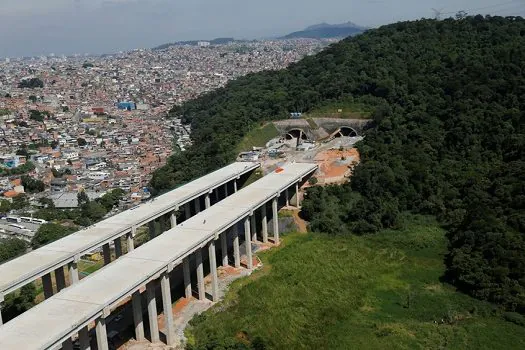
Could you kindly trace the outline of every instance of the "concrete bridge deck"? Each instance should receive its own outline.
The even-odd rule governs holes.
[[[56,269],[76,260],[81,256],[102,246],[145,224],[165,214],[178,209],[178,207],[195,199],[257,168],[259,163],[236,162],[160,196],[151,201],[144,203],[133,209],[125,211],[100,222],[17,258],[0,265],[0,303],[2,300],[2,296],[15,290]]]
[[[290,188],[298,189],[297,185],[317,169],[317,165],[295,163],[284,167],[282,171],[272,173],[203,211],[103,268],[96,273],[67,288],[21,315],[0,327],[0,343],[2,349],[56,349],[62,347],[64,342],[70,342],[70,337],[83,329],[92,321],[96,321],[97,341],[99,348],[107,349],[106,330],[104,320],[110,313],[112,308],[124,299],[137,293],[142,286],[150,284],[160,276],[163,294],[163,302],[168,303],[171,310],[171,300],[169,296],[169,278],[166,291],[166,276],[175,266],[183,263],[193,253],[201,254],[200,250],[206,246],[210,247],[210,264],[215,264],[215,241],[230,228],[243,221],[247,230],[246,237],[250,241],[249,217],[262,206],[272,202],[275,217],[276,216],[277,198]],[[155,302],[151,303],[151,295],[148,290],[148,312],[152,312],[150,316],[150,325],[156,324],[156,315]],[[202,282],[202,264],[201,262],[199,286]]]

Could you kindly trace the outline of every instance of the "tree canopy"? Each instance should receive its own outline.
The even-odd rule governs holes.
[[[336,233],[372,233],[384,228],[402,226],[401,213],[406,211],[436,215],[447,230],[450,243],[446,278],[464,291],[477,297],[501,303],[510,309],[525,311],[525,212],[524,175],[525,45],[525,21],[520,17],[490,17],[476,16],[467,18],[402,22],[382,27],[332,45],[318,55],[307,57],[285,70],[251,74],[231,82],[225,87],[173,108],[169,114],[182,117],[184,123],[191,123],[193,144],[186,152],[177,152],[169,158],[166,166],[155,173],[151,182],[154,192],[164,191],[226,164],[234,159],[235,147],[247,132],[267,120],[287,118],[290,111],[306,112],[329,102],[349,101],[368,106],[372,110],[373,126],[366,133],[366,139],[358,145],[362,161],[355,171],[351,184],[336,188],[313,188],[303,206],[313,229]]]
[[[32,248],[35,249],[42,246],[68,235],[75,231],[75,229],[57,224],[53,223],[47,223],[40,226],[31,243]]]

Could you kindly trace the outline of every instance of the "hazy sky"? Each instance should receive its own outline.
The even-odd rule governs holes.
[[[151,47],[168,42],[195,39],[211,39],[216,37],[257,38],[281,35],[321,22],[336,23],[351,21],[360,25],[373,27],[393,22],[424,17],[434,17],[433,8],[452,14],[460,10],[475,13],[525,16],[525,0],[309,0],[0,0],[0,57],[12,57],[26,55],[88,53],[106,53],[134,48]]]

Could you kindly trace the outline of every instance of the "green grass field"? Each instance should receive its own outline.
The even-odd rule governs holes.
[[[266,267],[247,278],[236,281],[232,286],[225,300],[192,321],[186,331],[189,342],[188,348],[201,349],[239,349],[243,347],[261,349],[525,349],[525,328],[503,320],[500,311],[491,305],[461,294],[439,280],[444,271],[443,258],[446,248],[444,233],[430,218],[413,218],[404,230],[382,232],[374,236],[360,237],[336,237],[319,234],[292,234],[285,236],[283,247],[260,254]]]
[[[273,123],[268,123],[260,128],[252,129],[243,139],[237,148],[237,152],[247,151],[251,151],[253,146],[258,147],[264,147],[268,141],[274,138],[280,136],[278,131]]]

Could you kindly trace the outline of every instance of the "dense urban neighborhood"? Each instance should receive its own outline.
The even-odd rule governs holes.
[[[237,42],[213,45],[208,42],[199,42],[194,45],[168,45],[164,48],[143,49],[100,56],[49,56],[34,58],[6,59],[0,63],[0,187],[2,194],[4,216],[16,216],[15,220],[25,231],[6,223],[0,232],[3,237],[14,235],[29,241],[36,228],[19,223],[21,217],[39,214],[47,219],[54,219],[53,215],[46,215],[38,208],[79,209],[78,194],[82,192],[92,202],[114,189],[124,190],[114,208],[108,207],[104,215],[110,215],[120,209],[128,208],[150,197],[148,186],[152,173],[164,164],[174,149],[183,150],[191,144],[191,125],[182,123],[180,118],[167,118],[167,113],[171,107],[225,85],[228,81],[253,72],[281,69],[307,55],[314,54],[328,44],[329,40],[300,39],[292,40]],[[33,204],[33,210],[17,202]]]

